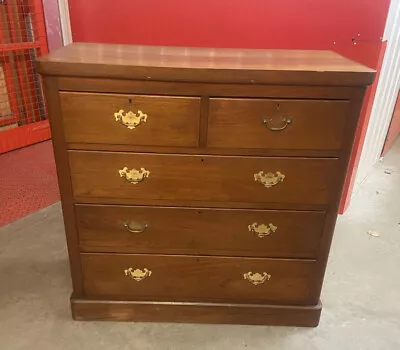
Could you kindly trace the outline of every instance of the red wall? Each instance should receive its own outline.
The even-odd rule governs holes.
[[[390,0],[369,1],[363,0],[202,0],[120,0],[112,2],[108,0],[85,1],[79,0],[69,0],[73,41],[140,44],[221,47],[304,49],[331,49],[373,68],[379,69],[383,33]],[[342,211],[345,207],[354,177],[366,131],[366,124],[369,118],[368,109],[368,101],[365,101],[352,158],[346,183]]]
[[[390,0],[371,1],[359,0],[284,0],[277,1],[259,0],[203,0],[199,1],[189,0],[120,0],[113,2],[106,0],[87,1],[69,0],[72,29],[74,41],[83,41],[167,45],[227,47],[315,49],[319,48],[352,47],[352,39],[360,35],[360,39],[370,44],[379,41],[382,35]]]

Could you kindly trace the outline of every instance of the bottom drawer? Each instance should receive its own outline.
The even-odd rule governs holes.
[[[246,303],[265,303],[306,305],[318,303],[318,297],[313,291],[316,262],[312,260],[301,260],[245,258],[191,256],[178,256],[131,254],[115,254],[85,253],[81,254],[85,291],[87,296],[95,298],[104,297],[111,297],[115,299],[138,300],[187,301],[219,302],[224,301]]]

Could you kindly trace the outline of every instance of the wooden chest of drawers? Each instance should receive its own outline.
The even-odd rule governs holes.
[[[331,52],[177,48],[75,43],[39,59],[36,67],[43,76],[56,159],[73,283],[71,302],[74,319],[82,320],[98,319],[119,320],[261,324],[317,326],[321,312],[320,293],[347,165],[365,89],[373,81],[373,71]]]

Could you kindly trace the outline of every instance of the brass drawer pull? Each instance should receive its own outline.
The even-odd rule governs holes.
[[[138,282],[150,276],[151,276],[152,272],[146,268],[145,268],[142,270],[137,268],[135,269],[131,267],[127,268],[129,269],[124,270],[125,276],[129,277]]]
[[[285,129],[292,121],[292,119],[290,118],[283,117],[281,120],[281,125],[283,125],[279,127],[275,127],[271,126],[273,119],[263,119],[263,123],[269,130],[274,131],[280,131]]]
[[[259,272],[254,273],[252,272],[248,272],[242,275],[245,280],[247,280],[254,285],[257,285],[265,283],[265,282],[270,280],[271,276],[271,275],[266,272],[258,273]]]
[[[129,129],[133,129],[135,128],[142,123],[146,123],[147,119],[148,116],[141,111],[139,110],[138,109],[137,113],[133,113],[132,111],[126,112],[122,109],[115,113],[114,114],[115,120],[120,122]]]
[[[254,180],[259,182],[265,186],[265,187],[269,188],[278,184],[278,183],[283,181],[285,177],[285,175],[278,171],[277,170],[276,175],[270,172],[266,173],[265,175],[263,171],[259,171],[261,172],[254,174]]]
[[[254,232],[257,236],[257,237],[262,238],[271,234],[272,233],[273,233],[279,228],[271,223],[267,224],[269,225],[262,224],[254,223],[250,225],[248,225],[248,229],[250,232]]]
[[[132,221],[130,221],[125,223],[124,222],[124,226],[127,230],[128,231],[132,233],[142,233],[148,228],[148,224],[146,223],[142,224],[138,224]]]
[[[149,171],[144,168],[140,168],[140,170],[134,169],[134,168],[130,170],[129,171],[127,167],[122,168],[124,169],[119,170],[120,177],[124,177],[127,181],[133,184],[137,184],[142,181],[150,175],[150,171]]]

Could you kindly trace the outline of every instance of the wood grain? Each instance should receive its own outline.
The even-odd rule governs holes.
[[[295,260],[244,258],[169,255],[115,254],[102,254],[82,253],[81,257],[83,269],[85,291],[87,296],[92,298],[109,297],[116,299],[129,300],[193,301],[218,302],[265,303],[295,305],[313,305],[318,302],[318,298],[310,288],[313,280],[316,267],[315,261],[309,260]],[[271,275],[270,280],[258,285],[252,284],[242,276],[249,271],[262,273],[266,272]],[[145,267],[152,272],[151,276],[140,281],[136,281],[125,275],[124,270],[131,268],[144,270]]]
[[[64,136],[64,132],[61,117],[61,111],[58,90],[57,79],[52,77],[45,77],[43,80],[48,114],[51,130],[54,153],[57,171],[57,175],[60,192],[65,228],[72,281],[73,291],[73,295],[78,297],[83,295],[83,286],[81,264],[79,253],[79,245],[74,210],[70,172],[68,157]]]
[[[326,268],[331,244],[338,215],[337,216],[347,170],[358,124],[358,118],[360,114],[363,103],[364,93],[360,92],[359,96],[351,101],[350,110],[350,117],[346,126],[345,142],[342,148],[338,166],[340,170],[332,185],[335,190],[331,192],[328,209],[322,236],[320,249],[318,255],[318,268],[315,290],[321,293]]]
[[[319,241],[325,217],[325,212],[301,211],[244,210],[225,209],[215,210],[204,208],[184,208],[129,206],[76,205],[75,209],[79,234],[81,250],[88,252],[149,253],[168,254],[197,254],[231,256],[281,257],[290,258],[316,258],[319,246]],[[267,224],[271,223],[277,227],[276,231],[267,236],[260,238],[253,232],[249,231],[248,226],[254,223]],[[128,224],[135,229],[142,229],[146,227],[142,233],[133,233],[128,231],[124,224]]]
[[[332,159],[234,157],[195,156],[101,152],[69,151],[69,157],[74,196],[81,197],[160,199],[202,201],[245,202],[272,203],[290,203],[327,204],[331,189],[330,184],[335,176],[337,160]],[[143,181],[136,185],[130,183],[117,172],[124,167],[140,169],[142,167],[150,171],[150,176]],[[254,179],[254,174],[261,172],[281,172],[286,176],[284,181],[268,189]]]
[[[311,306],[297,306],[250,304],[210,303],[193,303],[138,301],[94,300],[71,298],[71,304],[74,320],[97,321],[105,320],[114,321],[157,322],[165,322],[231,324],[265,325],[284,326],[316,327],[319,322],[322,307],[321,303]]]
[[[158,153],[181,154],[208,155],[258,156],[275,157],[302,157],[319,158],[324,157],[337,158],[341,155],[341,150],[322,150],[314,149],[310,150],[298,149],[271,149],[265,148],[261,149],[231,148],[214,148],[202,146],[197,148],[183,147],[151,146],[129,145],[102,144],[76,143],[68,143],[67,146],[69,150],[86,150],[109,151],[123,152],[144,153]],[[203,128],[204,132],[203,135],[206,136],[206,129]],[[204,136],[201,143],[206,142]]]
[[[306,211],[325,211],[329,208],[329,204],[317,204],[276,202],[278,203],[253,202],[211,201],[203,201],[199,202],[191,200],[178,200],[156,199],[132,198],[115,198],[93,197],[74,197],[74,203],[79,204],[120,205],[152,206],[175,207],[181,207],[196,208],[200,206],[207,208],[236,209],[258,209],[262,210],[266,209],[277,210],[290,210],[297,211],[301,210]],[[334,193],[335,188],[331,189]]]
[[[286,98],[297,99],[315,99],[348,100],[364,89],[359,87],[333,86],[283,85],[251,84],[204,83],[182,82],[178,83],[165,81],[145,81],[103,78],[92,78],[58,77],[60,90],[67,91],[78,92],[76,91],[87,92],[137,94],[189,96],[234,97]]]
[[[212,147],[233,148],[291,150],[295,149],[310,150],[340,150],[343,140],[344,130],[348,116],[348,101],[274,99],[245,99],[211,98],[209,103],[208,146]],[[271,128],[285,128],[278,131],[271,130]],[[269,125],[263,124],[264,119]],[[285,123],[290,119],[290,124]]]
[[[73,285],[71,305],[74,318],[81,320],[121,320],[175,322],[191,322],[317,326],[321,311],[319,300],[342,188],[366,86],[372,82],[376,72],[329,51],[307,51],[180,48],[75,43],[38,60],[38,71],[43,73],[58,172]],[[150,115],[147,123],[128,131],[113,121],[114,111],[132,108]],[[130,184],[117,172],[125,166],[130,169],[143,167],[150,171],[150,176],[137,185]],[[254,174],[260,171],[284,173],[285,180],[269,189],[254,180]],[[278,227],[275,233],[259,239],[247,228],[253,221],[272,224]],[[255,286],[242,277],[248,271],[271,273],[269,282]],[[293,122],[280,132],[270,132],[260,121],[268,118],[278,127],[281,116],[290,116]],[[128,267],[151,269],[152,275],[139,282],[124,275]],[[135,228],[145,222],[148,226],[143,233],[128,233],[123,225],[128,221]]]
[[[197,147],[198,143],[200,112],[200,98],[169,96],[171,97],[156,96],[104,94],[61,92],[60,95],[66,141],[71,142],[125,144],[132,145],[175,146]],[[114,119],[114,113],[120,110],[129,111],[136,113],[140,110],[147,115],[147,120],[139,125],[134,129],[129,129]]]
[[[74,43],[38,59],[37,68],[40,74],[69,76],[92,77],[107,77],[127,79],[163,81],[193,81],[200,82],[290,84],[355,86],[360,85],[368,85],[372,83],[375,71],[341,56],[331,51],[281,50],[218,49],[200,48],[143,46],[104,44]]]

